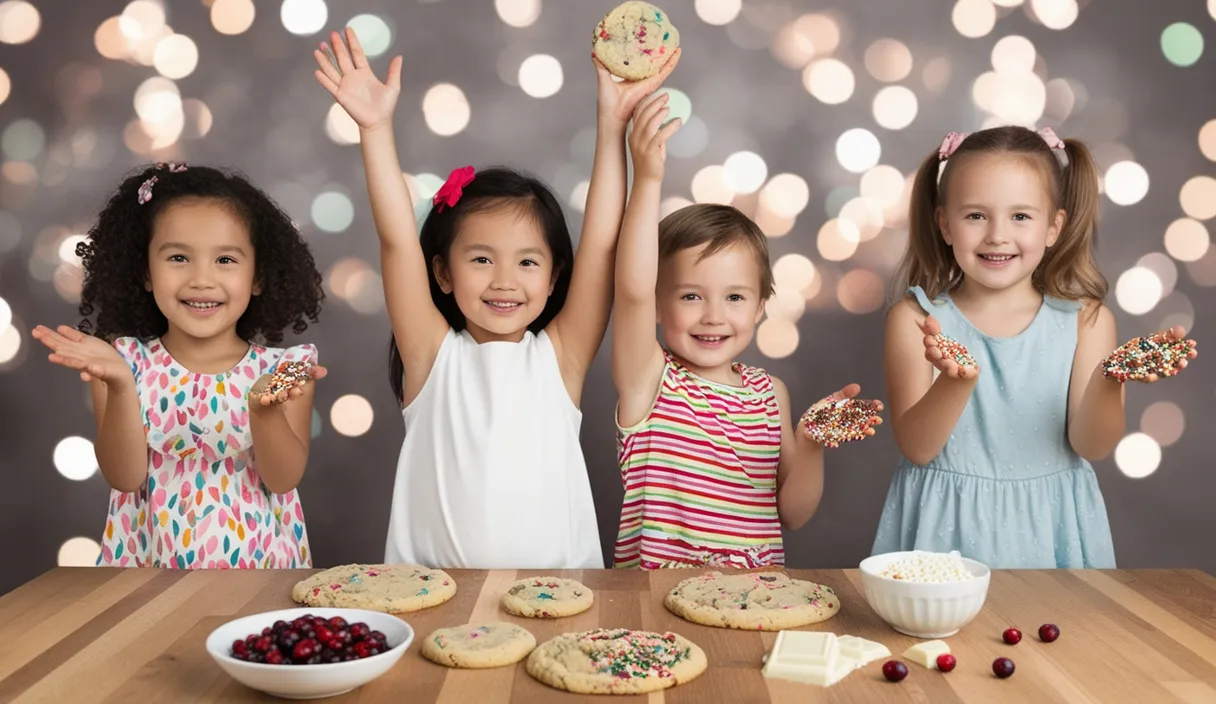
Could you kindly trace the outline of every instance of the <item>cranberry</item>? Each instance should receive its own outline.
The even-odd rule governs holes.
[[[263,636],[258,638],[253,645],[253,650],[259,653],[264,654],[271,649],[272,642],[270,636]]]
[[[336,616],[328,620],[329,627],[335,631],[347,628],[349,624],[341,617]]]
[[[891,660],[886,662],[882,667],[882,671],[885,678],[892,682],[898,682],[903,680],[908,674],[908,668],[900,661]]]
[[[272,628],[273,632],[279,633],[289,628],[290,626],[287,622],[282,620],[278,620],[273,624]]]
[[[1008,678],[1014,673],[1015,667],[1013,661],[1005,657],[1001,657],[994,660],[992,667],[995,675],[1000,678]]]
[[[1039,627],[1039,638],[1044,642],[1051,643],[1058,639],[1061,630],[1054,624],[1045,624]]]
[[[357,641],[352,647],[352,651],[357,658],[361,659],[369,657],[372,655],[372,645],[366,641]]]
[[[333,632],[328,627],[328,625],[317,626],[315,630],[315,636],[317,640],[323,643],[330,641],[333,637]]]
[[[245,641],[239,640],[235,640],[232,646],[232,651],[234,655],[241,654],[247,652],[247,645]]]
[[[248,661],[249,653],[246,651],[239,653],[233,652],[231,656],[235,659],[243,661]]]
[[[247,661],[251,663],[265,663],[265,656],[259,653],[252,652],[247,655]]]
[[[1005,643],[1011,645],[1015,645],[1019,643],[1022,638],[1022,633],[1019,629],[1011,627],[1005,630],[1002,637]]]
[[[383,644],[387,643],[387,637],[383,632],[377,631],[372,631],[368,637],[373,640]]]
[[[955,656],[949,653],[938,655],[936,662],[938,669],[943,672],[949,672],[955,669],[957,662]]]
[[[276,649],[277,650],[272,650],[266,654],[265,658],[266,664],[279,665],[284,664],[284,657],[282,652]]]
[[[322,659],[324,663],[328,664],[332,664],[336,663],[341,662],[341,656],[331,651],[328,655],[323,655]]]
[[[353,639],[357,641],[364,639],[369,635],[370,629],[366,623],[355,623],[350,626],[349,630]]]
[[[303,663],[307,661],[312,657],[320,653],[320,646],[315,640],[309,639],[304,639],[296,643],[292,650],[292,660],[298,663]]]
[[[261,631],[261,635],[263,636],[267,636],[272,635],[273,631],[271,627],[266,627]]]
[[[341,656],[341,661],[346,662],[353,661],[359,659],[353,653],[347,652]]]
[[[316,654],[311,657],[307,660],[306,664],[311,665],[322,664],[323,660],[322,656],[320,654]]]
[[[342,647],[349,646],[354,640],[350,631],[344,628],[334,632],[334,640]]]
[[[301,616],[291,622],[291,626],[297,630],[302,630],[311,625],[311,617],[305,616]]]
[[[289,628],[279,635],[278,643],[285,651],[290,652],[294,647],[302,638],[301,634],[297,631]]]

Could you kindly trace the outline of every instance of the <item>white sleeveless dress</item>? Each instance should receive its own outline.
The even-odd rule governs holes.
[[[387,563],[415,563],[437,568],[504,569],[601,569],[603,561],[592,493],[579,438],[582,415],[564,387],[552,342],[546,333],[526,333],[522,341],[477,343],[467,332],[448,331],[429,376],[418,396],[403,411],[405,437],[398,462],[385,555]]]

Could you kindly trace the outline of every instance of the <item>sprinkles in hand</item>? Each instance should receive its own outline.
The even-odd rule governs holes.
[[[1102,362],[1103,375],[1121,382],[1147,380],[1150,376],[1169,377],[1177,374],[1196,347],[1196,341],[1188,339],[1174,340],[1165,333],[1159,332],[1147,337],[1136,337],[1118,348]]]
[[[965,346],[945,334],[939,333],[934,338],[938,347],[942,354],[943,359],[948,359],[954,361],[961,367],[969,366],[972,367],[977,367],[977,363]]]
[[[829,448],[836,448],[845,443],[864,439],[881,409],[881,404],[877,401],[845,399],[815,405],[802,416],[801,421],[809,434],[817,443]]]
[[[280,394],[305,385],[311,377],[311,366],[308,362],[294,361],[285,361],[277,365],[273,373],[263,389],[252,389],[249,395],[276,398]]]

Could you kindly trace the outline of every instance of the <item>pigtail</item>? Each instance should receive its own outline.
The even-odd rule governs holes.
[[[1048,249],[1035,275],[1035,284],[1039,290],[1051,295],[1072,300],[1088,300],[1100,303],[1106,298],[1109,286],[1098,266],[1095,253],[1099,205],[1099,171],[1089,150],[1083,142],[1070,139],[1064,141],[1067,164],[1061,173],[1059,205],[1066,213],[1064,224],[1054,245]]]
[[[938,226],[937,212],[940,205],[938,175],[941,163],[938,151],[934,150],[922,163],[915,176],[910,201],[908,240],[906,250],[893,280],[899,288],[892,292],[892,300],[901,300],[909,286],[921,286],[930,298],[952,289],[962,277],[950,248],[946,243]]]

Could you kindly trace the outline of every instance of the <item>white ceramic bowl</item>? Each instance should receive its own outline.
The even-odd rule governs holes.
[[[246,616],[229,622],[215,629],[206,640],[206,650],[222,669],[237,681],[251,688],[279,697],[293,699],[312,699],[334,696],[354,689],[378,678],[394,666],[408,648],[414,637],[414,631],[406,622],[394,616],[379,612],[337,608],[295,608]],[[245,662],[232,657],[231,650],[233,643],[272,625],[278,620],[289,621],[308,614],[328,618],[339,616],[351,623],[361,622],[385,634],[389,649],[380,654],[359,660],[329,664],[305,665],[275,665]]]
[[[912,554],[911,552],[896,552],[872,556],[862,561],[859,566],[865,595],[872,609],[885,621],[897,631],[917,638],[930,639],[944,638],[955,634],[978,614],[985,601],[991,574],[987,566],[974,560],[962,558],[965,568],[976,577],[962,582],[919,583],[883,577],[878,574],[891,563]]]

